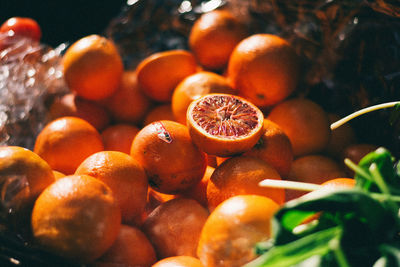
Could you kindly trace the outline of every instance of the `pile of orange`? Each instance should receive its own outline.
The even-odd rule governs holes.
[[[68,48],[63,58],[64,78],[71,92],[54,100],[49,111],[49,122],[37,136],[33,151],[18,147],[0,147],[0,176],[7,177],[9,184],[22,184],[20,190],[13,195],[5,190],[9,207],[20,212],[32,213],[29,223],[35,243],[45,250],[80,264],[89,263],[97,266],[240,266],[255,258],[254,245],[271,237],[271,218],[281,205],[303,193],[281,189],[260,187],[259,182],[265,179],[290,180],[330,185],[334,188],[353,184],[351,176],[341,163],[344,156],[357,160],[377,146],[358,143],[350,126],[340,131],[331,131],[330,124],[337,119],[336,114],[329,114],[317,103],[296,93],[301,76],[301,61],[289,42],[281,37],[265,33],[249,34],[244,23],[225,10],[207,12],[194,24],[188,39],[189,50],[161,51],[145,58],[132,70],[124,69],[119,52],[112,40],[96,35],[84,37]]]

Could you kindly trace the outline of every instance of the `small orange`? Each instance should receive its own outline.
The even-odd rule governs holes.
[[[122,220],[124,222],[129,222],[134,219],[138,219],[144,210],[146,204],[148,185],[147,178],[143,169],[136,160],[129,155],[118,151],[102,151],[91,155],[80,164],[76,170],[75,175],[88,175],[100,180],[109,186],[114,193],[121,210]]]
[[[135,126],[127,124],[121,124],[117,124],[109,126],[101,132],[101,136],[103,141],[104,146],[104,150],[108,150],[117,151],[123,152],[127,154],[131,154],[130,153],[131,146],[134,138],[140,129]]]
[[[122,60],[118,51],[112,41],[104,37],[94,34],[82,38],[75,42],[67,49],[63,57],[62,63],[65,80],[69,88],[78,95],[86,99],[95,100],[100,100],[112,95],[118,88],[122,76],[123,68]]]
[[[329,142],[331,133],[329,120],[327,114],[321,106],[313,101],[305,98],[294,98],[282,102],[274,107],[266,118],[277,124],[285,133],[289,138],[292,145],[294,157],[296,157],[308,154],[317,153],[325,149]]]
[[[210,211],[213,211],[220,203],[229,198],[236,195],[242,195],[246,194],[261,195],[270,198],[278,204],[283,204],[285,200],[285,193],[284,189],[260,187],[258,183],[265,179],[273,179],[280,180],[281,178],[275,169],[263,160],[253,157],[240,156],[238,157],[233,157],[225,161],[215,169],[209,180],[207,187],[207,195],[208,207]]]
[[[109,125],[110,121],[110,116],[108,112],[104,107],[93,101],[84,99],[72,93],[69,93],[59,98],[56,98],[50,107],[49,111],[50,119],[53,120],[61,117],[68,116],[73,116],[81,118],[87,121],[92,125],[98,130],[100,131]]]
[[[152,245],[146,236],[142,231],[137,228],[126,225],[121,225],[120,231],[118,236],[116,240],[110,248],[95,262],[94,266],[97,267],[136,266],[140,266],[147,267],[152,266],[152,264],[156,262],[156,255],[154,249]]]
[[[176,256],[172,257],[168,257],[161,260],[155,263],[152,267],[204,267],[200,261],[200,260],[194,257],[188,256]]]
[[[186,124],[186,115],[187,109],[191,102],[207,94],[214,93],[219,93],[234,94],[236,93],[229,84],[225,77],[219,75],[211,72],[202,71],[191,75],[187,77],[178,84],[173,93],[171,105],[174,116],[176,121],[183,124]]]
[[[120,230],[121,220],[120,210],[110,188],[99,180],[89,176],[83,175],[78,176],[72,175],[60,179],[56,181],[44,190],[37,199],[34,206],[31,219],[33,235],[35,242],[45,249],[53,253],[80,263],[89,263],[100,257],[113,243],[116,239]]]
[[[206,169],[207,163],[206,155],[202,152],[193,144],[186,126],[172,121],[163,120],[151,123],[143,128],[136,136],[132,144],[131,150],[131,154],[144,168],[148,177],[150,186],[161,193],[174,194],[182,192],[196,184],[201,180]]]
[[[254,246],[259,242],[268,240],[271,236],[271,219],[279,207],[276,203],[267,197],[255,195],[238,195],[230,198],[221,203],[209,216],[203,227],[197,249],[197,255],[204,266],[211,267],[221,266],[238,267],[256,258]]]
[[[127,123],[140,124],[149,110],[151,105],[150,99],[144,95],[142,91],[139,87],[137,80],[137,76],[135,71],[124,71],[121,82],[119,88],[110,97],[105,100],[105,106],[110,112],[116,122],[123,123]]]
[[[287,178],[289,180],[310,183],[322,184],[322,183],[334,178],[341,178],[347,176],[343,168],[334,160],[326,156],[313,154],[299,157],[294,160],[292,165],[291,170]],[[298,191],[287,190],[287,196],[288,200],[298,197],[305,194],[305,192]]]
[[[221,69],[227,65],[230,55],[237,44],[248,35],[245,25],[231,14],[229,11],[223,10],[214,10],[203,14],[195,22],[191,29],[189,36],[189,46],[198,61],[204,68],[216,70]]]
[[[161,204],[150,213],[143,225],[144,231],[153,245],[159,258],[162,258],[174,256],[196,256],[196,250],[201,230],[209,214],[207,210],[197,202],[195,200],[183,198],[178,198],[167,201]]]
[[[228,66],[228,78],[231,82],[233,87],[239,91],[239,95],[247,99],[259,107],[264,108],[270,107],[287,98],[296,89],[299,78],[299,60],[294,50],[288,42],[282,38],[278,36],[270,34],[254,34],[244,39],[236,46],[231,55]]]
[[[143,125],[145,126],[153,122],[158,121],[164,120],[175,121],[175,118],[172,111],[171,104],[169,103],[167,104],[163,104],[155,106],[147,113],[144,119]]]
[[[75,117],[62,117],[49,123],[42,129],[37,137],[34,147],[34,152],[46,160],[52,169],[56,170],[68,175],[74,173],[79,164],[86,158],[92,154],[103,150],[103,145],[101,137],[98,131],[90,124],[85,120]]]
[[[244,155],[257,157],[267,162],[277,170],[281,177],[286,177],[289,173],[293,159],[293,152],[291,143],[288,137],[278,125],[268,119],[264,119],[264,133],[259,140],[255,146],[250,150],[244,153]]]
[[[140,62],[136,69],[139,84],[144,93],[152,99],[161,102],[167,102],[171,101],[173,91],[179,82],[188,76],[196,72],[198,67],[195,58],[190,52],[183,50],[170,50],[168,51],[159,52],[149,56]]]
[[[233,95],[232,94],[208,94],[192,102],[187,109],[187,123],[190,135],[194,143],[202,150],[208,154],[222,157],[226,157],[241,153],[251,149],[257,142],[263,133],[263,123],[264,117],[262,112],[254,105],[243,98]]]

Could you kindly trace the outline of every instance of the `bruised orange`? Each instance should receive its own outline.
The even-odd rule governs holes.
[[[71,45],[66,51],[62,60],[63,71],[66,83],[70,89],[78,95],[86,99],[95,100],[103,99],[113,94],[119,86],[123,70],[123,64],[119,52],[111,40],[101,36],[93,34],[80,39]]]
[[[136,69],[137,76],[140,87],[147,96],[156,101],[163,102],[167,102],[171,101],[173,91],[177,85],[181,80],[197,71],[197,64],[193,54],[188,51],[182,50],[170,50],[168,51],[158,52],[147,57],[140,62]]]
[[[67,175],[73,174],[80,163],[85,159],[92,154],[103,150],[104,148],[100,134],[94,127],[85,120],[75,117],[62,117],[47,124],[40,132],[36,139],[33,151],[46,160],[52,169],[59,171]]]
[[[89,263],[100,257],[107,249],[109,249],[117,237],[120,229],[121,219],[120,211],[117,203],[110,188],[99,180],[89,176],[83,175],[78,176],[72,175],[59,179],[45,189],[40,195],[36,201],[33,210],[31,219],[33,236],[36,243],[41,247],[53,253],[80,263]]]
[[[241,41],[234,49],[230,57],[228,65],[228,77],[233,87],[239,91],[239,95],[247,99],[260,108],[266,108],[275,105],[288,97],[296,89],[299,78],[299,59],[291,45],[284,39],[278,36],[270,34],[254,34]]]
[[[173,194],[183,192],[199,182],[203,177],[207,164],[206,155],[197,148],[192,141],[186,126],[172,121],[163,120],[151,123],[143,128],[136,136],[132,144],[131,151],[131,155],[142,165],[146,172],[151,187],[157,191],[162,193]]]

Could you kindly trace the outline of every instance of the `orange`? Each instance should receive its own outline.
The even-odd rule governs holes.
[[[201,264],[200,260],[194,257],[188,256],[176,256],[172,257],[168,257],[161,260],[155,263],[152,267],[205,267]]]
[[[263,122],[264,118],[263,114],[256,106],[242,98],[234,95],[226,94],[208,94],[194,101],[189,106],[187,112],[187,123],[191,138],[196,145],[202,150],[208,154],[223,157],[227,157],[244,152],[252,148],[257,142],[263,133]]]
[[[197,254],[203,265],[209,267],[220,266],[239,267],[252,260],[256,257],[255,250],[255,246],[258,242],[268,240],[271,236],[271,218],[279,207],[276,203],[267,197],[255,195],[238,195],[230,198],[221,203],[209,216],[203,227],[197,249]]]
[[[262,160],[254,157],[238,156],[240,157],[233,157],[225,161],[215,169],[209,180],[207,188],[207,197],[209,210],[212,211],[223,201],[233,196],[246,194],[261,195],[270,198],[278,204],[283,204],[285,200],[285,193],[284,189],[260,187],[258,183],[265,179],[273,179],[280,180],[281,178],[274,168]]]
[[[32,214],[32,228],[34,240],[43,248],[53,253],[80,263],[89,263],[100,257],[107,249],[109,249],[118,236],[121,223],[121,217],[119,208],[110,188],[99,180],[89,176],[83,175],[78,176],[72,175],[57,180],[43,191],[38,198],[35,203]]]
[[[293,159],[293,153],[292,146],[288,137],[278,125],[268,119],[264,119],[264,133],[253,148],[248,151],[244,153],[244,155],[253,156],[260,158],[268,163],[277,170],[281,177],[286,177],[289,173]]]
[[[339,188],[351,188],[355,186],[355,180],[351,178],[336,178],[329,180],[321,184],[323,186],[326,188],[330,188],[334,189]]]
[[[130,149],[134,138],[140,129],[135,126],[127,124],[120,124],[116,124],[108,127],[101,132],[101,136],[103,141],[104,146],[104,150],[108,150],[117,151],[123,152],[130,155]]]
[[[334,178],[339,178],[346,177],[346,174],[343,168],[334,160],[326,156],[320,155],[308,155],[297,158],[293,162],[292,167],[287,179],[295,181],[320,184]],[[297,191],[287,190],[287,194],[288,200],[298,197],[306,193],[302,191]]]
[[[211,176],[216,168],[210,167],[212,166],[207,166],[206,171],[201,181],[197,184],[191,188],[190,188],[178,196],[180,196],[188,198],[190,198],[195,200],[205,207],[208,207],[207,194],[207,186]]]
[[[123,69],[123,65],[122,60],[116,47],[110,39],[97,35],[90,35],[80,39],[71,45],[66,51],[63,57],[62,63],[65,80],[69,88],[78,95],[86,99],[95,100],[103,99],[112,95],[117,89],[121,80]]]
[[[150,109],[151,103],[150,99],[143,94],[139,87],[137,80],[137,76],[135,71],[124,71],[121,82],[119,87],[114,94],[105,100],[105,107],[109,110],[115,121],[120,122],[127,123],[140,124],[143,120],[149,109]]]
[[[330,139],[326,147],[324,152],[330,156],[335,158],[339,160],[345,148],[351,144],[356,142],[356,138],[355,133],[353,129],[349,123],[347,123],[332,131],[331,134]],[[331,124],[339,120],[341,118],[336,114],[332,113],[328,113],[329,123]]]
[[[320,105],[306,98],[295,98],[284,101],[277,105],[272,109],[266,118],[276,123],[285,133],[289,138],[292,145],[294,157],[296,157],[308,154],[317,153],[325,149],[329,142],[331,133],[329,121],[327,114]]]
[[[178,198],[167,201],[161,204],[150,213],[142,226],[145,233],[154,246],[159,259],[160,258],[175,256],[189,256],[196,257],[196,250],[201,230],[209,214],[207,210],[197,202],[195,200],[182,198]]]
[[[288,97],[296,89],[299,78],[299,59],[291,45],[285,40],[278,36],[269,34],[254,34],[241,41],[234,49],[229,60],[228,67],[228,78],[231,82],[233,87],[239,91],[239,95],[247,99],[260,108],[266,108],[275,105]]]
[[[227,81],[225,77],[219,75],[211,72],[202,71],[191,75],[187,77],[178,84],[174,91],[172,96],[172,100],[171,104],[173,113],[176,121],[183,124],[186,124],[186,115],[187,109],[189,105],[192,101],[197,99],[207,94],[214,93],[219,93],[234,94],[236,93],[232,88]]]
[[[174,194],[182,192],[196,184],[201,180],[206,169],[207,163],[206,155],[202,152],[193,144],[186,126],[172,121],[163,120],[152,123],[144,127],[136,136],[132,144],[131,151],[131,155],[142,165],[146,172],[151,187],[160,193]]]
[[[53,174],[56,181],[57,180],[61,178],[66,176],[66,175],[58,171],[53,170]]]
[[[137,228],[126,225],[121,225],[118,237],[111,247],[97,260],[94,266],[98,267],[135,266],[150,266],[156,262],[156,255],[154,249],[152,245],[146,236],[142,231]]]
[[[177,85],[181,80],[197,71],[197,64],[195,58],[190,52],[183,50],[170,50],[168,51],[158,52],[147,57],[139,63],[136,69],[139,84],[144,93],[152,99],[161,102],[167,102],[171,101],[173,91]]]
[[[145,126],[153,122],[158,121],[164,120],[175,121],[175,118],[172,111],[171,105],[169,102],[168,104],[164,104],[158,105],[152,108],[146,115],[144,119],[143,125]]]
[[[88,175],[97,178],[109,186],[114,193],[121,210],[122,220],[124,222],[129,222],[133,219],[138,219],[144,210],[146,202],[148,186],[147,178],[143,169],[136,160],[129,155],[118,151],[101,151],[90,156],[83,161],[78,167],[75,173],[77,175]]]
[[[109,125],[110,121],[110,116],[108,112],[105,108],[93,101],[84,99],[72,93],[69,93],[59,98],[56,98],[50,107],[49,111],[50,119],[53,120],[61,117],[68,116],[73,116],[81,118],[87,121],[92,125],[98,130],[100,131]]]
[[[227,64],[230,56],[233,50],[238,43],[248,35],[247,31],[243,23],[236,19],[233,14],[225,10],[215,10],[203,14],[197,19],[191,29],[189,36],[189,46],[198,61],[204,68],[216,70],[224,68]]]
[[[40,132],[35,142],[34,148],[34,152],[47,161],[51,168],[67,175],[74,173],[79,164],[86,158],[92,154],[103,150],[103,145],[101,137],[97,130],[85,120],[75,117],[62,117],[47,124]]]

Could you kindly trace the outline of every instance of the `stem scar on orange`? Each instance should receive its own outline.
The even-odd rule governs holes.
[[[223,157],[230,156],[244,152],[252,148],[257,142],[263,133],[263,123],[264,117],[262,112],[254,105],[248,101],[240,97],[229,94],[208,94],[192,102],[189,106],[187,112],[187,123],[193,142],[202,150],[208,154]]]

